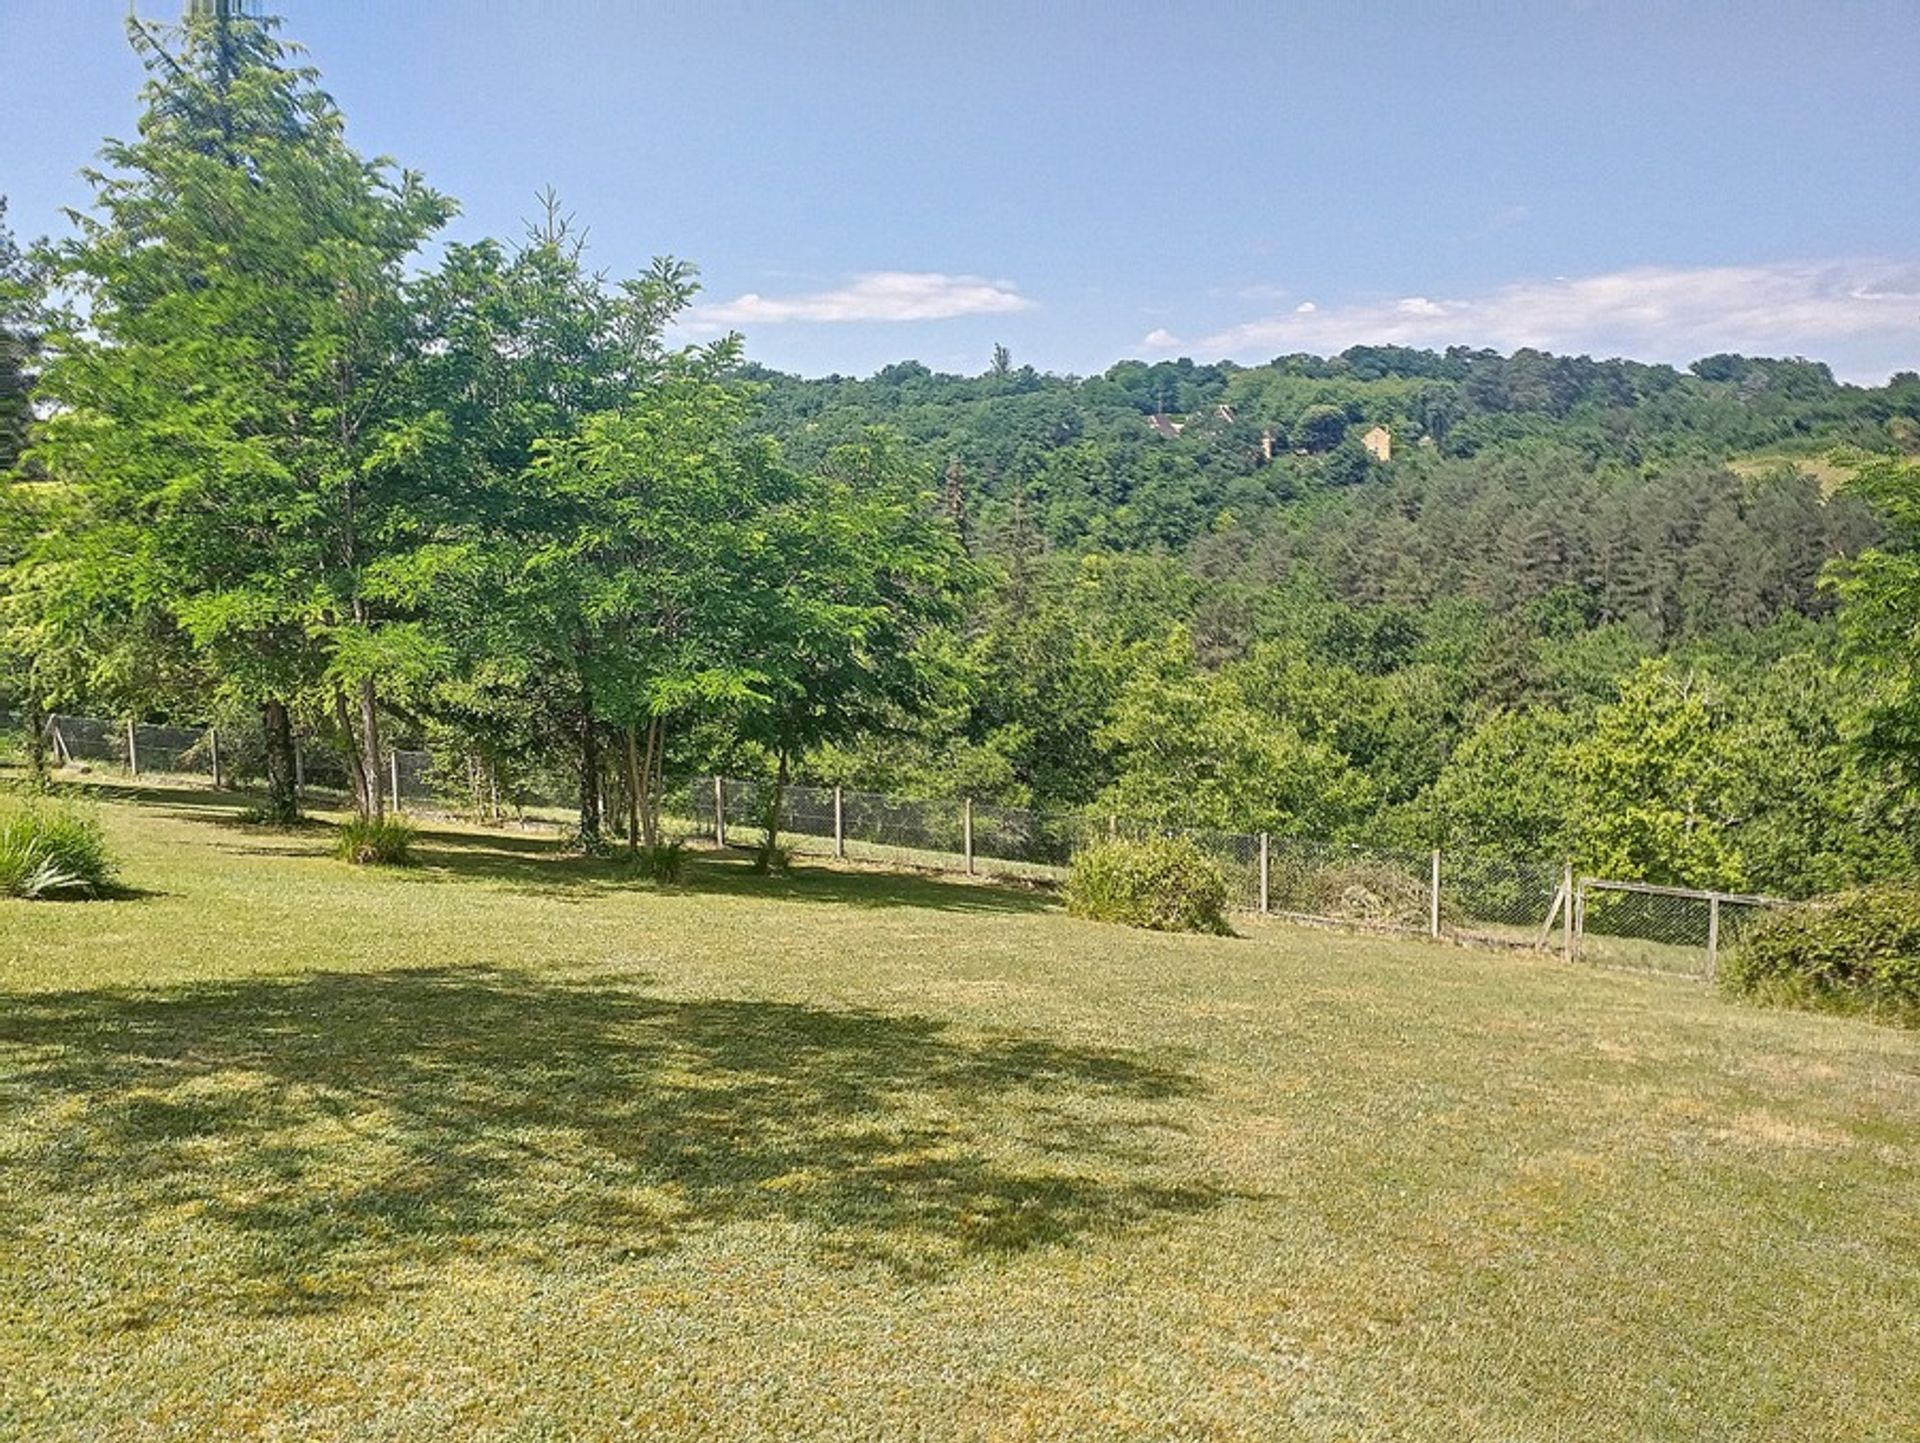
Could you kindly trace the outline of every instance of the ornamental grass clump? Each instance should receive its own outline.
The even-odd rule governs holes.
[[[1221,935],[1231,934],[1226,918],[1227,888],[1221,869],[1190,840],[1173,836],[1110,840],[1092,846],[1074,858],[1064,890],[1068,911],[1075,916],[1162,931],[1182,931]]]
[[[0,895],[28,899],[60,897],[96,897],[109,886],[118,868],[97,819],[73,805],[33,801],[0,817]]]
[[[370,818],[355,817],[342,824],[334,849],[335,856],[354,865],[409,866],[415,863],[412,847],[416,834],[414,827],[406,821],[393,817]]]
[[[634,876],[641,880],[670,885],[678,885],[684,880],[686,869],[686,856],[684,844],[681,840],[669,840],[640,846],[630,853],[627,865]]]

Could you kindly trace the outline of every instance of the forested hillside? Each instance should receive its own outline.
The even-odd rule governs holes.
[[[1920,376],[1905,372],[1880,389],[1841,385],[1817,362],[1720,355],[1677,368],[1544,354],[1358,347],[1332,358],[1290,355],[1265,366],[1123,363],[1084,381],[1013,367],[1003,351],[981,377],[943,376],[904,362],[867,379],[806,379],[746,368],[761,397],[755,423],[803,459],[882,426],[902,434],[938,487],[986,578],[954,643],[947,705],[935,715],[899,719],[910,740],[875,740],[810,759],[816,776],[909,791],[972,793],[1048,807],[1094,803],[1172,824],[1563,854],[1646,879],[1797,891],[1908,864],[1909,801],[1894,775],[1861,751],[1869,698],[1841,676],[1832,567],[1883,539],[1875,511],[1828,478],[1872,457],[1920,451]]]

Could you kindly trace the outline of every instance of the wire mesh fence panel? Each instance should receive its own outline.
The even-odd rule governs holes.
[[[1783,903],[1776,899],[1740,894],[1725,894],[1585,877],[1579,884],[1576,903],[1577,955],[1581,960],[1595,965],[1711,978],[1728,950],[1737,945],[1756,919]]]
[[[991,875],[1057,883],[1064,881],[1075,854],[1110,834],[1110,820],[1083,811],[1047,812],[1018,808],[976,804],[973,810],[973,829],[976,870]]]
[[[1550,864],[1463,852],[1446,852],[1441,856],[1439,874],[1439,922],[1441,933],[1459,940],[1518,946],[1539,946],[1547,943],[1550,923],[1561,925],[1556,908],[1564,882],[1564,868]]]
[[[127,762],[125,726],[94,718],[59,715],[50,719],[50,736],[58,759],[62,762],[80,764],[103,764],[125,769]]]
[[[1271,912],[1318,921],[1331,921],[1393,931],[1427,931],[1431,921],[1431,861],[1428,857],[1291,838],[1272,840],[1269,845],[1268,905]]]
[[[1205,830],[1184,830],[1177,833],[1191,841],[1217,868],[1226,884],[1228,910],[1255,913],[1260,908],[1260,842],[1258,836]],[[1134,835],[1145,835],[1145,831],[1136,831]]]

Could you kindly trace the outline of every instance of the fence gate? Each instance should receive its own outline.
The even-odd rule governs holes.
[[[1752,922],[1766,910],[1790,904],[1778,898],[1584,877],[1576,885],[1573,914],[1574,954],[1578,959],[1605,966],[1680,974],[1713,980],[1724,950],[1738,942]]]

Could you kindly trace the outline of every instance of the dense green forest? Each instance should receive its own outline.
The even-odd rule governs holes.
[[[965,676],[937,715],[901,721],[913,740],[875,738],[812,760],[819,774],[907,791],[955,787],[1048,807],[1092,803],[1173,825],[1289,832],[1415,847],[1440,842],[1562,856],[1648,880],[1800,891],[1910,865],[1911,797],[1888,758],[1864,745],[1879,694],[1843,655],[1837,584],[1848,559],[1888,541],[1885,507],[1831,481],[1877,459],[1920,451],[1920,376],[1904,372],[1882,388],[1841,385],[1817,362],[1717,355],[1682,369],[1587,357],[1356,347],[1335,357],[1285,356],[1263,366],[1120,363],[1096,378],[1059,378],[1012,366],[1002,351],[980,377],[940,376],[907,362],[863,381],[744,372],[761,391],[757,423],[801,455],[882,423],[904,436],[992,579],[954,638]],[[1378,426],[1390,438],[1384,462],[1361,443]]]
[[[428,248],[455,208],[417,176],[354,154],[331,102],[262,21],[199,17],[170,35],[133,27],[150,75],[139,138],[107,145],[90,215],[68,240],[0,249],[0,467],[11,469],[0,506],[1,702],[36,720],[50,708],[222,724],[254,736],[277,812],[292,814],[291,737],[299,729],[336,749],[362,810],[378,811],[380,751],[396,739],[433,748],[449,772],[514,792],[569,786],[587,847],[619,828],[650,836],[670,784],[713,769],[1064,810],[1090,806],[1158,825],[1509,851],[1645,880],[1802,894],[1915,865],[1914,553],[1920,374],[1848,386],[1815,361],[1716,354],[1685,368],[1577,356],[1368,346],[1250,366],[1124,361],[1091,378],[1039,373],[998,348],[975,377],[900,362],[867,379],[791,377],[745,362],[741,340],[674,345],[696,273],[670,259],[621,282],[595,272],[574,222],[551,197],[524,237]]]

